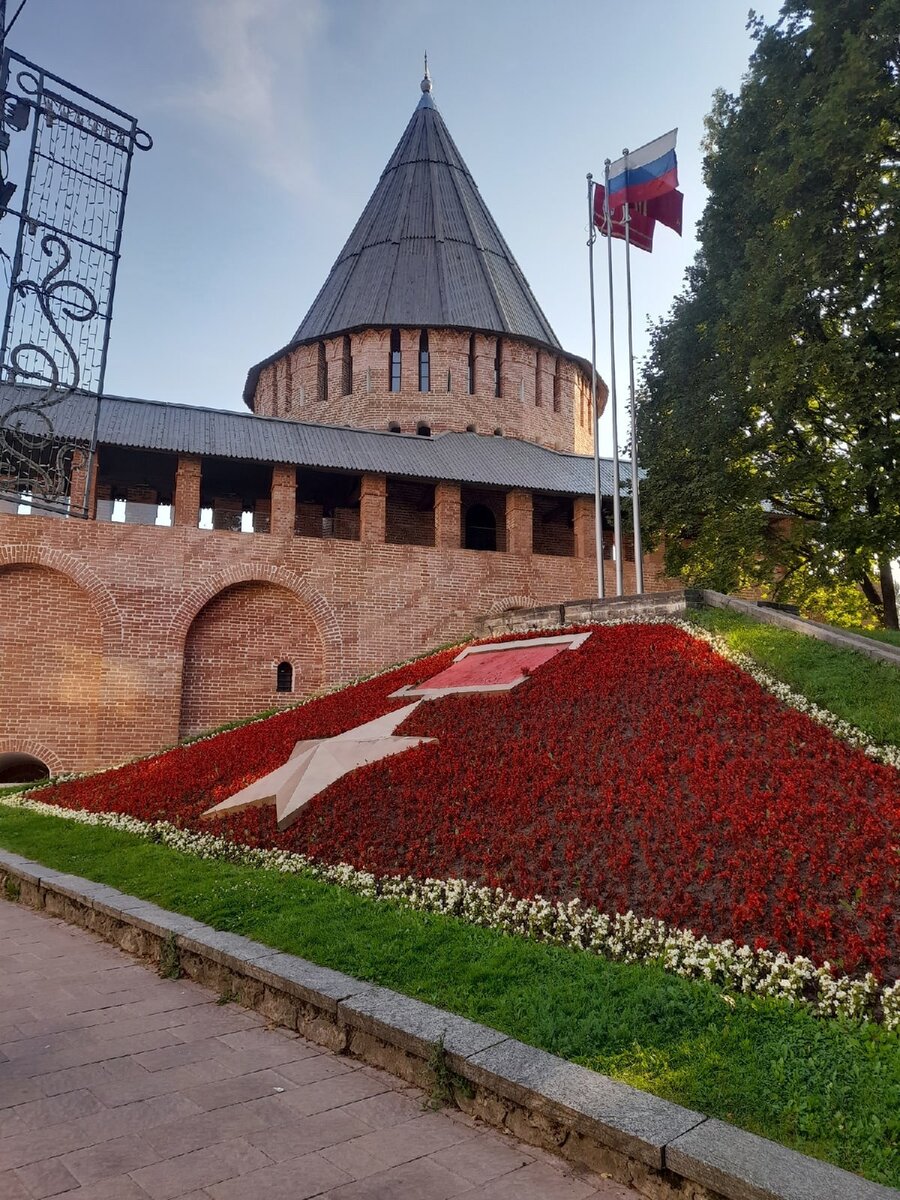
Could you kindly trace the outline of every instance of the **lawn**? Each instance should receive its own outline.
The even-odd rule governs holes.
[[[446,1008],[672,1100],[736,1124],[889,1185],[900,1186],[900,1036],[871,1023],[819,1019],[782,1002],[738,996],[729,1004],[715,987],[669,975],[653,965],[628,965],[507,936],[450,918],[430,915],[367,899],[317,879],[199,860],[128,834],[0,807],[0,844],[54,868],[86,876],[207,922]]]
[[[876,661],[852,650],[839,649],[803,635],[758,622],[725,610],[701,609],[690,612],[691,621],[723,637],[730,648],[749,656],[768,672],[818,704],[861,729],[876,743],[900,745],[900,669],[890,664]],[[882,640],[900,641],[900,634]]]

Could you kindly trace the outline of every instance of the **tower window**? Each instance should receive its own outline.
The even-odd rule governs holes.
[[[399,329],[392,329],[390,337],[390,392],[400,392],[401,388],[401,346]]]
[[[276,678],[276,692],[281,693],[289,693],[293,691],[293,668],[291,663],[287,661],[283,661],[277,665]]]
[[[428,331],[424,329],[420,331],[419,348],[419,392],[430,392],[430,362],[428,336]]]
[[[498,338],[496,342],[496,348],[494,364],[494,393],[495,397],[502,397],[502,339]]]
[[[417,426],[417,435],[429,437],[431,436],[431,428],[426,422],[419,422]]]
[[[467,390],[470,395],[475,393],[476,375],[476,370],[475,335],[470,336],[468,358],[468,373]]]
[[[328,392],[328,367],[324,343],[319,342],[317,350],[317,397],[319,401],[323,401],[327,400]]]
[[[344,396],[351,395],[353,391],[353,363],[351,349],[351,336],[345,335],[342,340],[342,393]]]
[[[541,352],[537,350],[536,355],[535,395],[535,403],[536,407],[541,407],[543,400],[543,356]]]
[[[557,413],[561,411],[561,377],[559,360],[554,360],[553,391],[553,411]]]

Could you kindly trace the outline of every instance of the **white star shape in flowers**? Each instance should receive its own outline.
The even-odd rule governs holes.
[[[417,708],[420,700],[331,738],[298,741],[286,763],[203,813],[203,819],[211,819],[271,803],[275,804],[278,829],[284,831],[298,818],[301,809],[315,796],[350,771],[437,739],[424,737],[393,737],[393,731]]]

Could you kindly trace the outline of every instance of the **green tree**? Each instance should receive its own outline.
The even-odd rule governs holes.
[[[881,621],[897,628],[897,607],[889,564],[900,548],[900,0],[787,0],[772,26],[750,14],[755,50],[738,96],[718,92],[707,125],[704,171],[710,196],[698,228],[700,248],[670,315],[653,329],[639,422],[640,456],[649,478],[642,494],[649,533],[666,535],[668,568],[695,582],[728,589],[771,582],[776,571],[781,595],[802,594],[815,587],[860,587]]]

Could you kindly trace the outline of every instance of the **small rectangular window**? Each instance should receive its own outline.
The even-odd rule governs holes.
[[[390,392],[400,392],[401,388],[401,358],[400,335],[398,328],[391,331],[390,346]]]
[[[320,402],[328,399],[328,367],[324,343],[319,343],[317,357],[317,398]]]
[[[353,391],[353,364],[351,350],[351,340],[349,336],[344,336],[342,346],[342,393],[344,396],[351,395]]]
[[[430,364],[428,335],[427,330],[422,330],[420,334],[419,349],[419,392],[430,392]]]

